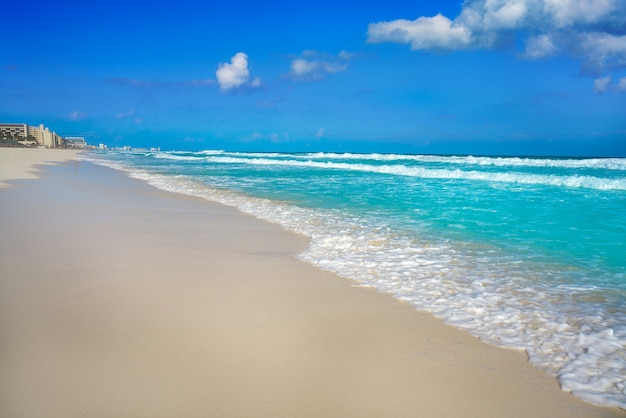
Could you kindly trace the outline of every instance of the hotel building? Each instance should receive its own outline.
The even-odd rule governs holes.
[[[85,137],[65,137],[65,143],[67,148],[77,148],[81,149],[89,147],[88,146],[84,138]]]
[[[64,139],[60,136],[50,130],[42,124],[37,127],[24,124],[6,123],[0,123],[0,133],[2,137],[8,137],[22,143],[34,142],[41,146],[48,148],[58,148],[64,146]]]

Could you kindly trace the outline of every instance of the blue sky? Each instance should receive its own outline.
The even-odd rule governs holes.
[[[263,2],[131,1],[67,0],[39,2],[23,1],[4,5],[0,37],[0,121],[45,124],[63,136],[83,135],[91,144],[159,146],[165,149],[216,149],[270,151],[321,151],[626,156],[626,3],[622,0],[527,0],[371,1]]]

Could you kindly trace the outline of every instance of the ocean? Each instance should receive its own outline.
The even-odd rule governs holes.
[[[230,206],[312,239],[309,248],[299,255],[300,259],[354,281],[356,285],[369,286],[425,311],[492,344],[526,351],[532,364],[556,377],[563,389],[592,404],[616,406],[626,410],[626,158],[593,159],[318,153],[251,153],[208,150],[196,152],[101,151],[82,154],[82,159],[125,171],[163,190],[198,196]]]

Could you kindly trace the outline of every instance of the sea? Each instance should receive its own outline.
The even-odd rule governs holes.
[[[81,155],[84,160],[122,170],[161,189],[191,195],[218,202],[310,238],[310,245],[298,258],[353,281],[355,285],[372,287],[495,345],[526,351],[531,364],[555,376],[563,389],[592,404],[626,408],[626,158],[531,158],[519,157],[330,153],[259,153],[207,150],[203,151],[95,151]]]

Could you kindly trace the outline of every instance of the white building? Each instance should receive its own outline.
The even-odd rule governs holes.
[[[0,123],[0,131],[3,137],[8,137],[14,140],[22,142],[28,141],[30,139],[34,140],[38,145],[47,147],[48,148],[57,148],[63,146],[63,138],[50,130],[42,124],[37,127],[25,124],[7,123]]]
[[[16,140],[23,139],[27,138],[28,134],[28,125],[24,124],[8,123],[0,123],[0,132],[2,135],[2,137],[7,137]]]
[[[84,138],[84,137],[65,137],[66,145],[69,148],[86,148],[87,144]]]
[[[63,138],[58,135],[54,132],[52,132],[46,127],[42,124],[40,124],[39,127],[28,126],[28,135],[36,139],[39,144],[44,146],[47,148],[57,148],[62,146],[63,142]]]

